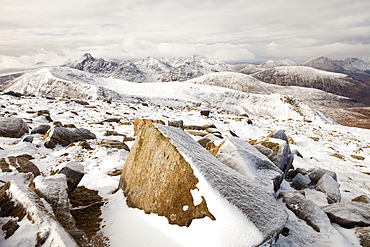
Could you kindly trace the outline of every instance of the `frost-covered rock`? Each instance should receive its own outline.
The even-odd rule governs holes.
[[[28,126],[22,119],[13,117],[0,117],[0,136],[4,137],[17,138],[18,138],[29,132],[29,128]]]
[[[239,246],[255,246],[274,239],[279,235],[287,220],[287,216],[285,212],[276,201],[273,196],[267,193],[254,182],[232,169],[224,165],[193,140],[188,134],[180,129],[156,124],[151,124],[144,127],[131,150],[124,166],[120,181],[120,186],[123,190],[127,198],[127,202],[129,206],[141,208],[146,211],[166,216],[170,223],[177,223],[191,227],[190,223],[195,218],[208,217],[215,220],[208,223],[216,230],[231,238],[237,234],[238,238],[231,240]],[[214,238],[209,235],[205,233],[204,238]],[[196,221],[204,221],[207,219],[199,219]],[[235,222],[241,223],[237,226]]]
[[[289,144],[289,140],[287,136],[283,130],[279,129],[280,130],[275,131],[271,137],[273,138],[280,139],[286,141],[287,144]]]
[[[302,219],[316,231],[319,232],[326,229],[332,227],[329,219],[325,213],[321,208],[311,201],[306,199],[304,195],[299,192],[285,192],[281,193],[283,200],[286,204],[286,205],[298,218]]]
[[[356,226],[370,226],[370,204],[361,202],[351,202],[344,203],[336,203],[332,204],[322,207],[324,211],[329,217],[332,222],[337,223],[342,226],[346,228],[352,228]]]
[[[340,202],[341,200],[341,196],[339,187],[340,187],[339,183],[331,176],[327,173],[323,175],[316,184],[315,187],[315,189],[322,192],[326,194],[327,196],[328,203],[333,203]]]
[[[307,175],[304,175],[300,173],[297,173],[291,181],[291,186],[297,190],[301,190],[307,188],[311,181]]]
[[[269,138],[268,140],[260,142],[256,145],[254,147],[269,158],[278,168],[286,174],[292,167],[292,164],[294,156],[290,153],[290,148],[289,144],[285,141],[280,139],[273,138]]]
[[[50,128],[50,126],[45,124],[43,124],[36,127],[37,128],[32,129],[31,134],[46,134],[47,132]]]
[[[36,193],[25,185],[16,183],[12,181],[2,186],[0,192],[0,202],[1,208],[0,213],[0,217],[16,217],[19,224],[19,227],[13,236],[9,236],[7,240],[3,240],[2,243],[5,246],[10,246],[14,243],[28,243],[33,246],[56,246],[67,247],[78,246],[78,245],[68,232],[63,227],[56,219],[53,214],[48,211],[43,202]],[[25,236],[17,234],[17,231],[22,232]],[[24,234],[30,230],[31,234]],[[36,233],[32,236],[32,232]],[[12,238],[16,238],[16,240],[12,240]]]
[[[337,180],[337,176],[335,172],[330,171],[326,169],[318,168],[319,169],[310,170],[309,176],[311,180],[313,185],[316,185],[319,180],[320,180],[323,175],[327,174],[332,177],[336,182]]]
[[[61,127],[55,127],[47,132],[45,135],[44,140],[48,143],[55,144],[53,145],[59,144],[63,146],[67,146],[72,143],[74,142],[81,141],[85,141],[89,139],[96,139],[96,135],[88,130],[87,129],[79,128],[73,128],[73,129]]]
[[[218,149],[218,153],[215,155],[217,159],[221,161],[222,163],[235,170],[249,179],[259,184],[268,192],[272,194],[278,190],[283,179],[283,174],[281,170],[274,164],[264,155],[262,154],[255,148],[247,142],[239,138],[233,137],[229,137]]]

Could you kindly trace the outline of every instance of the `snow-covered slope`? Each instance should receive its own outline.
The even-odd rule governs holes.
[[[370,96],[370,85],[343,74],[325,71],[303,66],[282,66],[255,73],[252,76],[264,82],[278,85],[289,86],[296,86],[320,89],[327,92],[352,98],[361,102],[370,103],[369,94]]]
[[[274,90],[268,89],[269,85],[261,82],[250,76],[234,73],[222,73],[221,81],[210,80],[211,76],[201,77],[206,81],[215,82],[213,83],[203,83],[208,85],[198,85],[196,81],[188,82],[146,83],[136,83],[115,79],[103,78],[97,77],[92,74],[64,67],[59,67],[55,68],[46,68],[26,74],[3,87],[4,91],[12,90],[23,94],[30,95],[56,97],[67,97],[85,99],[103,99],[109,97],[116,100],[133,103],[144,102],[149,104],[164,105],[181,108],[213,109],[220,111],[225,111],[242,114],[245,113],[260,116],[266,116],[278,119],[306,119],[312,121],[334,122],[320,113],[296,99],[292,100],[285,100],[288,98],[293,99],[293,97],[284,96],[277,94],[267,96],[252,94],[250,93],[263,93],[270,94]],[[222,87],[228,80],[234,87],[229,89]],[[233,90],[237,89],[242,91]]]

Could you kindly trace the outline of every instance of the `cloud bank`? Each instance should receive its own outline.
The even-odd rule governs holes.
[[[85,52],[91,52],[94,56],[112,59],[138,59],[146,57],[181,56],[201,55],[230,62],[240,61],[255,62],[271,59],[289,59],[301,61],[320,56],[326,56],[336,59],[347,57],[370,57],[370,2],[366,0],[311,0],[261,0],[257,1],[245,0],[232,0],[228,1],[214,0],[197,1],[193,0],[175,1],[171,0],[93,1],[81,0],[77,1],[37,0],[2,0],[0,20],[0,70],[35,66],[39,61],[52,65],[61,64],[80,59]]]

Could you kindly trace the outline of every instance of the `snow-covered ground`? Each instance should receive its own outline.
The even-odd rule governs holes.
[[[304,117],[289,108],[280,95],[266,97],[250,95],[231,90],[208,86],[183,83],[136,84],[110,79],[101,81],[101,85],[123,94],[147,97],[146,103],[153,99],[153,104],[128,103],[116,100],[110,104],[95,98],[88,100],[89,106],[84,106],[70,100],[57,98],[53,100],[40,97],[27,97],[18,98],[7,95],[0,95],[0,113],[4,116],[14,116],[24,119],[32,129],[48,122],[44,116],[38,116],[37,110],[49,110],[51,118],[64,124],[73,124],[79,128],[85,128],[96,134],[97,139],[87,141],[94,150],[87,150],[79,146],[64,147],[58,146],[54,149],[48,149],[43,146],[42,136],[36,133],[33,143],[24,142],[20,139],[0,138],[0,158],[28,154],[34,157],[32,161],[45,176],[60,168],[67,162],[72,160],[81,162],[84,166],[85,174],[79,185],[83,185],[90,189],[98,190],[100,195],[106,202],[102,209],[101,233],[108,238],[107,245],[114,246],[232,246],[241,235],[238,231],[221,233],[214,232],[211,219],[196,220],[187,228],[168,224],[166,218],[147,214],[140,210],[127,207],[124,195],[120,189],[117,193],[119,176],[108,176],[108,173],[122,169],[129,151],[121,149],[110,149],[97,145],[101,139],[123,140],[121,136],[105,136],[106,131],[113,130],[128,136],[133,136],[133,125],[119,125],[114,122],[105,122],[101,124],[90,124],[116,117],[121,118],[121,122],[133,123],[136,118],[160,119],[166,122],[170,120],[183,120],[185,125],[197,125],[214,124],[224,136],[229,136],[231,130],[244,140],[263,140],[273,130],[282,129],[296,141],[290,148],[297,149],[304,157],[295,157],[293,165],[307,169],[321,167],[337,173],[343,202],[363,194],[370,195],[370,130],[347,127],[330,124],[318,115],[310,119],[312,122],[303,121]],[[354,235],[354,231],[335,226],[351,243],[339,242],[326,232],[320,233],[308,230],[306,223],[297,219],[292,212],[289,216],[289,226],[294,228],[287,237],[280,236],[277,246],[291,246],[293,242],[297,246],[359,246],[358,240]],[[14,237],[7,239],[0,235],[0,246],[30,246],[36,233],[31,234],[34,229],[25,219]],[[170,101],[158,100],[159,94],[161,99],[167,98],[201,103],[197,109],[174,107],[177,105],[164,106]],[[13,169],[11,173],[0,173],[0,180],[5,181],[13,180],[23,184],[27,178]],[[212,111],[209,117],[200,116],[199,109],[207,106]],[[250,124],[236,113],[248,113],[254,124]],[[324,199],[313,193],[312,199],[319,204],[325,204]],[[229,225],[236,229],[246,223],[242,220]],[[287,183],[283,183],[280,191],[291,190]],[[228,107],[235,111],[221,112],[222,107]],[[355,159],[352,155],[362,156],[364,160]],[[316,112],[303,106],[311,115]],[[339,153],[343,159],[332,156]],[[134,141],[126,143],[131,147]]]

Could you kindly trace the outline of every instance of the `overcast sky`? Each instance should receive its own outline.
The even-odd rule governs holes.
[[[370,57],[370,0],[364,0],[149,0],[0,0],[0,69],[18,68],[32,66],[38,62],[44,62],[52,65],[65,63],[68,59],[79,60],[85,52],[90,52],[95,57],[102,57],[108,59],[132,59],[149,57],[203,55],[210,58],[231,62],[239,61],[258,62],[270,59],[291,59],[295,61],[302,61],[321,56],[327,56],[334,59],[349,57]]]

